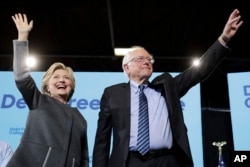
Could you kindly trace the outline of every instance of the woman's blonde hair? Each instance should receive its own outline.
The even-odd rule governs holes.
[[[72,89],[67,100],[68,101],[69,101],[73,94],[75,89],[75,80],[74,73],[71,67],[66,66],[62,63],[58,62],[54,63],[49,67],[49,68],[44,75],[42,80],[42,84],[41,89],[42,89],[42,93],[49,95],[50,95],[50,93],[48,89],[48,83],[54,72],[59,69],[65,70],[69,73],[69,77],[72,83]]]

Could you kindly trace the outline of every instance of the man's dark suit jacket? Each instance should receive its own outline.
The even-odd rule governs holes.
[[[130,129],[130,83],[122,83],[105,88],[104,92],[102,96],[100,106],[101,106],[101,110],[99,114],[98,125],[93,153],[93,167],[125,167],[129,151]],[[203,55],[200,60],[200,66],[193,66],[189,68],[175,77],[173,77],[168,73],[164,73],[154,79],[150,84],[153,87],[162,87],[162,93],[166,100],[173,137],[174,143],[174,148],[183,167],[193,167],[193,162],[188,139],[186,126],[184,122],[182,110],[180,102],[180,98],[186,94],[189,89],[198,83],[207,78],[216,67],[222,59],[230,53],[230,49],[220,44],[219,41],[216,41]],[[113,131],[113,136],[112,150],[110,155],[111,134]]]

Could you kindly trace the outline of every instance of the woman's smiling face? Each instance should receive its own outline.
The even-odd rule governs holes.
[[[69,73],[65,70],[61,69],[56,69],[58,70],[55,70],[48,82],[48,90],[50,93],[51,97],[58,99],[60,101],[62,101],[62,99],[66,102],[72,90],[72,81],[71,81]]]

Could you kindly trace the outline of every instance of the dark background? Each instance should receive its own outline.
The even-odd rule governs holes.
[[[114,47],[129,47],[133,45],[142,45],[154,55],[156,60],[155,71],[181,71],[191,65],[191,61],[194,56],[200,56],[217,38],[221,33],[230,13],[236,8],[240,10],[244,23],[236,35],[231,42],[230,46],[233,50],[231,56],[222,62],[221,68],[226,71],[240,71],[249,69],[249,50],[250,28],[249,21],[250,17],[249,8],[246,1],[240,0],[206,0],[200,1],[196,0],[182,1],[177,0],[173,1],[147,0],[119,0],[73,0],[67,1],[49,0],[37,1],[25,0],[0,1],[0,50],[1,70],[10,70],[12,64],[9,60],[9,54],[12,54],[12,40],[17,38],[17,33],[16,28],[11,18],[12,15],[19,12],[27,14],[29,20],[34,20],[34,27],[30,35],[30,52],[38,54],[40,59],[40,66],[37,68],[45,70],[53,61],[62,61],[80,71],[121,71],[121,58],[114,57],[113,50]]]
[[[140,45],[145,47],[148,51],[154,55],[156,61],[154,67],[156,72],[180,72],[189,67],[194,57],[199,57],[218,37],[221,33],[228,18],[230,13],[236,8],[240,10],[244,23],[236,35],[228,45],[232,50],[232,54],[228,57],[224,59],[209,78],[201,83],[201,96],[204,150],[204,167],[208,167],[217,166],[218,157],[218,152],[216,147],[212,146],[212,141],[222,141],[226,140],[228,144],[223,147],[223,153],[226,163],[228,163],[234,149],[233,143],[229,102],[228,96],[227,77],[228,72],[250,71],[250,53],[249,49],[250,29],[249,21],[250,17],[248,1],[238,0],[205,0],[201,1],[195,0],[184,1],[136,0],[131,1],[127,0],[87,0],[83,1],[77,0],[64,1],[30,0],[8,0],[10,1],[0,1],[0,71],[8,71],[12,70],[12,55],[13,51],[12,40],[17,38],[17,30],[10,16],[16,13],[26,13],[29,20],[34,20],[34,27],[29,37],[30,47],[30,53],[38,55],[39,65],[33,70],[46,70],[54,61],[60,61],[70,66],[76,71],[122,71],[121,64],[122,57],[115,57],[113,51],[113,47],[129,47],[135,45]]]

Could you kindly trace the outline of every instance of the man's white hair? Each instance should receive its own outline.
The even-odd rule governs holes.
[[[128,52],[124,55],[122,63],[122,67],[125,63],[126,65],[132,58],[131,52],[132,52],[137,49],[144,49],[144,47],[138,46],[134,46],[130,48]]]

